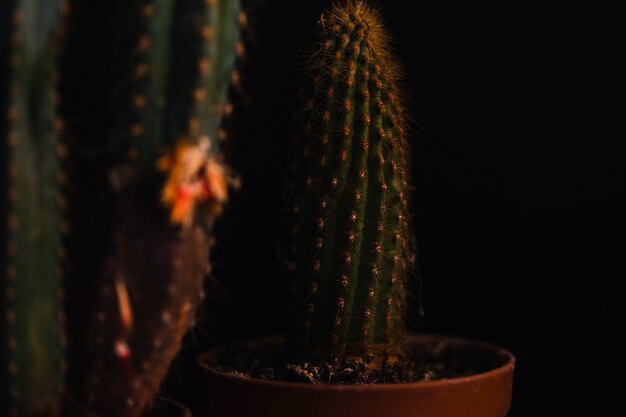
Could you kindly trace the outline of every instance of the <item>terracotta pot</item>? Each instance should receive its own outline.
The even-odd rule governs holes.
[[[504,417],[510,409],[515,358],[510,352],[482,342],[448,337],[419,335],[410,337],[410,345],[431,344],[435,352],[444,352],[454,363],[480,369],[479,373],[462,377],[433,381],[397,384],[349,385],[313,385],[301,383],[281,382],[247,378],[214,370],[220,356],[229,347],[219,348],[202,354],[198,359],[200,366],[205,369],[208,381],[204,417],[441,417]],[[239,345],[249,349],[281,348],[282,340],[274,338],[254,341]]]
[[[157,397],[155,400],[151,409],[143,414],[143,417],[192,417],[191,412],[187,408],[180,404],[172,400],[161,397]]]

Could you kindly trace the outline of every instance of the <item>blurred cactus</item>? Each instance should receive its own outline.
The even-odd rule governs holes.
[[[118,82],[131,88],[121,90],[119,107],[129,108],[115,122],[112,137],[119,141],[112,150],[112,159],[116,161],[110,172],[115,202],[113,253],[108,262],[100,311],[96,312],[100,337],[93,349],[101,353],[85,385],[84,397],[88,407],[104,415],[136,416],[149,404],[179,347],[183,336],[194,320],[194,312],[202,298],[203,280],[208,270],[208,251],[212,223],[226,198],[230,176],[217,157],[220,120],[225,107],[237,39],[238,2],[218,1],[169,1],[135,2],[136,9],[123,8],[122,13],[131,13],[130,22],[139,17],[136,23],[128,26],[131,31],[120,36],[118,47],[123,67],[114,72]],[[155,162],[164,149],[172,150],[159,160],[160,172],[156,170]]]
[[[3,2],[2,64],[1,99],[2,114],[0,152],[1,213],[2,223],[0,234],[3,243],[0,258],[2,281],[2,316],[5,321],[3,326],[2,343],[7,361],[0,372],[2,381],[2,415],[56,415],[60,408],[59,395],[62,389],[64,335],[63,330],[62,296],[60,259],[66,254],[61,245],[61,232],[64,228],[60,213],[63,200],[58,182],[64,175],[59,169],[59,157],[65,152],[59,144],[58,133],[62,124],[55,114],[55,53],[53,45],[54,33],[59,17],[59,1],[20,0],[12,2]]]
[[[340,2],[319,19],[319,42],[322,48],[313,54],[307,67],[308,86],[304,89],[304,110],[300,118],[301,131],[294,137],[293,178],[288,192],[291,198],[288,246],[288,268],[294,280],[294,297],[297,301],[292,341],[298,360],[341,367],[357,366],[365,379],[371,370],[380,370],[397,360],[401,337],[404,331],[405,278],[411,273],[414,257],[408,210],[409,151],[405,134],[406,122],[398,85],[399,67],[389,48],[387,36],[377,12],[362,2]]]
[[[239,1],[158,0],[130,2],[118,5],[116,20],[125,23],[116,35],[113,75],[113,107],[125,111],[116,113],[110,135],[108,154],[113,209],[111,253],[106,262],[101,299],[95,312],[95,325],[90,348],[97,358],[77,395],[80,404],[99,415],[137,416],[149,405],[179,348],[183,336],[195,320],[195,311],[203,296],[203,281],[207,273],[212,224],[226,199],[231,177],[218,156],[221,118],[227,105],[227,93],[237,49]]]
[[[3,410],[18,415],[56,415],[64,406],[71,415],[138,416],[149,406],[187,330],[193,323],[207,271],[213,221],[221,211],[234,180],[220,158],[221,120],[229,111],[228,86],[239,78],[232,68],[240,51],[239,24],[246,21],[237,0],[138,0],[113,2],[114,20],[97,14],[102,4],[71,1],[61,9],[68,13],[67,22],[59,26],[59,1],[15,0],[1,3],[2,41],[2,110],[7,116],[2,124],[1,179],[3,183],[0,210],[3,220],[0,230],[6,249],[1,256],[5,339],[0,354],[8,360],[1,373],[7,373],[9,386],[0,389]],[[114,55],[107,59],[106,79],[96,80],[108,87],[88,86],[101,93],[110,87],[110,95],[97,98],[106,114],[113,115],[105,134],[94,133],[93,111],[71,102],[84,82],[66,58],[53,56],[55,26],[79,58],[85,45],[72,37],[89,23],[83,13],[107,22],[113,35],[107,47]],[[68,316],[67,337],[69,344],[65,355],[64,308]],[[101,217],[94,219],[83,211],[93,207]],[[69,102],[58,99],[62,91],[69,91]],[[63,288],[68,288],[67,301],[63,304]]]

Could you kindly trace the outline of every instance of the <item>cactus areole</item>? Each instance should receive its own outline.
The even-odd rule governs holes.
[[[290,204],[287,245],[288,269],[292,279],[295,304],[291,343],[296,361],[362,369],[363,376],[398,361],[404,328],[405,282],[413,273],[414,253],[408,206],[409,180],[409,151],[406,135],[406,118],[398,87],[399,69],[389,49],[389,42],[378,13],[362,2],[348,2],[333,6],[330,12],[321,16],[318,24],[320,49],[311,55],[306,78],[299,129],[293,140],[292,180],[289,185]]]

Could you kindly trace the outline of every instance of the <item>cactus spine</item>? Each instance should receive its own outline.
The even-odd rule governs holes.
[[[405,300],[405,279],[411,272],[414,258],[407,203],[409,167],[408,146],[405,134],[405,117],[398,89],[398,66],[388,47],[388,40],[377,12],[362,2],[349,1],[336,5],[318,21],[321,49],[311,56],[300,132],[294,139],[295,155],[292,165],[293,179],[290,185],[291,206],[288,267],[294,280],[295,297],[299,302],[292,340],[299,360],[343,366],[348,362],[365,365],[364,376],[371,369],[382,369],[397,357],[399,341],[403,333],[403,307]]]
[[[3,340],[8,364],[1,370],[3,407],[7,415],[55,415],[59,412],[64,364],[64,345],[60,259],[65,255],[61,243],[62,222],[58,205],[61,200],[58,181],[65,175],[60,171],[59,157],[64,153],[58,142],[58,131],[61,125],[55,115],[55,89],[54,30],[59,17],[59,1],[20,0],[2,10],[12,22],[3,22],[9,32],[6,37],[8,56],[3,56],[2,104],[3,115],[0,150],[2,194],[1,200],[4,234],[3,254],[0,258],[3,285],[2,304],[2,316],[5,320]]]

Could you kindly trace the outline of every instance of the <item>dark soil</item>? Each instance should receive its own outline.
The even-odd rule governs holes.
[[[457,342],[449,344],[437,343],[430,340],[408,343],[404,350],[409,353],[395,363],[383,369],[372,369],[362,360],[347,360],[340,363],[325,363],[319,364],[286,362],[287,353],[282,344],[277,339],[258,344],[254,347],[242,345],[232,346],[222,350],[216,357],[214,368],[222,372],[255,379],[316,384],[368,384],[405,383],[449,379],[466,376],[488,371],[496,368],[505,362],[505,358],[488,354],[487,350]]]

